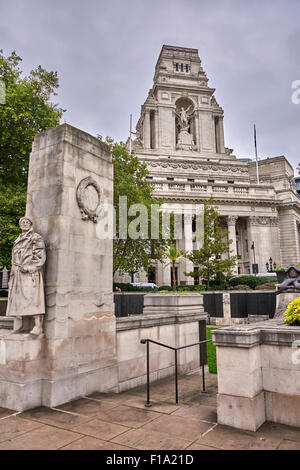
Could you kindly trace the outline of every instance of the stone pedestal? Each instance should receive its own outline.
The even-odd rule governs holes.
[[[144,298],[143,321],[147,323],[154,320],[158,321],[163,325],[168,323],[170,317],[172,317],[173,327],[173,332],[168,337],[167,341],[160,337],[156,339],[158,341],[173,347],[179,347],[198,342],[206,338],[201,337],[205,334],[205,330],[208,314],[204,311],[203,300],[203,295],[199,294],[171,294],[146,294]],[[178,365],[180,373],[183,373],[194,368],[195,369],[199,367],[199,346],[192,347],[183,349],[178,352]],[[159,353],[164,357],[174,357],[174,352],[158,346]],[[206,354],[204,353],[204,361],[206,361]]]
[[[204,310],[203,301],[203,295],[197,293],[193,294],[186,294],[166,293],[162,294],[156,293],[154,294],[146,294],[144,297],[144,305],[143,314],[171,314],[184,315],[195,314],[199,315],[199,319],[203,320],[207,320],[207,314]]]
[[[109,147],[91,136],[66,124],[36,136],[30,159],[26,214],[32,218],[35,231],[45,239],[47,258],[45,274],[46,314],[44,324],[44,338],[40,339],[27,334],[14,334],[1,337],[0,380],[0,406],[15,409],[19,411],[41,405],[52,407],[96,391],[117,390],[118,383],[116,355],[116,330],[112,291],[112,240],[102,240],[98,238],[95,210],[104,203],[113,203],[113,172],[112,161]]]
[[[284,324],[282,319],[275,319],[255,324],[236,327],[229,327],[213,331],[212,334],[214,343],[217,347],[218,387],[218,400],[217,405],[218,423],[246,430],[255,431],[266,421],[270,421],[293,426],[300,426],[300,416],[298,412],[300,405],[300,327],[292,327]]]
[[[178,149],[185,150],[192,150],[194,147],[193,137],[188,131],[184,130],[183,130],[179,133],[178,138],[178,140],[176,148]]]
[[[286,293],[281,293],[276,296],[276,308],[274,316],[274,318],[284,318],[283,315],[287,308],[288,304],[296,298],[300,296],[300,293],[290,292],[284,292]]]

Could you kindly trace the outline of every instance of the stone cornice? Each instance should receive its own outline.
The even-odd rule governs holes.
[[[279,210],[290,209],[292,209],[296,210],[300,217],[300,198],[299,201],[291,201],[289,202],[281,201],[280,205],[278,207]]]
[[[150,161],[144,160],[148,167],[153,168],[165,168],[180,169],[180,168],[189,170],[199,170],[226,173],[224,172],[241,173],[248,174],[248,170],[247,166],[243,166],[235,165],[228,164],[224,165],[209,163],[201,163],[182,161],[171,162],[169,161]]]
[[[208,87],[208,86],[181,84],[182,85],[174,84],[173,84],[169,82],[155,82],[152,89],[153,93],[155,93],[157,87],[158,88],[163,88],[167,90],[178,91],[176,92],[181,93],[183,89],[184,90],[188,91],[191,93],[195,93],[208,94],[210,97],[214,93],[216,89]]]
[[[121,331],[134,329],[141,328],[147,328],[156,326],[169,325],[181,323],[187,323],[196,322],[207,319],[207,314],[199,308],[200,314],[189,313],[171,314],[158,314],[160,313],[150,314],[131,315],[128,317],[122,317],[116,318],[116,327],[117,331]]]
[[[156,197],[162,198],[165,202],[184,203],[202,203],[206,200],[211,196],[213,196],[214,202],[217,206],[217,203],[223,204],[234,205],[241,205],[262,206],[266,206],[278,207],[278,201],[271,199],[261,199],[259,200],[255,199],[251,199],[247,196],[245,199],[237,198],[224,198],[216,197],[211,194],[204,196],[195,197],[195,195],[190,196],[186,194],[184,195],[168,195],[164,194],[163,196],[159,194],[154,193]]]
[[[281,319],[273,319],[251,325],[247,325],[232,327],[228,327],[218,330],[212,331],[213,341],[216,346],[227,347],[232,347],[251,348],[262,344],[291,347],[295,341],[300,341],[300,327],[285,325]]]
[[[278,217],[258,216],[250,216],[248,220],[250,226],[278,226],[279,221]]]

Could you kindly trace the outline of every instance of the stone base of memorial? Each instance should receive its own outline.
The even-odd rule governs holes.
[[[278,318],[255,324],[223,328],[212,332],[213,341],[217,348],[218,386],[218,423],[246,430],[255,431],[266,421],[300,427],[300,327],[285,325],[282,318]]]
[[[45,377],[46,356],[45,351],[45,341],[37,338],[29,334],[12,334],[5,334],[0,337],[0,400],[1,406],[12,410],[21,411],[41,405],[41,401],[43,385],[43,377]]]

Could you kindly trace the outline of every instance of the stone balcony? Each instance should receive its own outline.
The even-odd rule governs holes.
[[[173,181],[171,182],[152,181],[151,184],[155,192],[159,196],[173,196],[175,192],[178,196],[189,195],[189,197],[203,197],[208,198],[211,196],[220,196],[236,198],[246,197],[253,199],[262,198],[273,199],[277,196],[273,186],[261,185],[232,184],[220,183],[190,182]]]

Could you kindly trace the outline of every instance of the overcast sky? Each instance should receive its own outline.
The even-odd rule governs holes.
[[[143,103],[152,85],[155,65],[163,44],[195,48],[199,50],[202,65],[209,79],[209,85],[216,89],[215,96],[225,112],[225,135],[226,145],[234,150],[238,158],[254,157],[253,124],[257,126],[258,149],[260,157],[285,155],[295,168],[300,161],[300,106],[292,103],[292,82],[300,79],[300,0],[216,0],[212,2],[197,0],[0,0],[0,46],[6,55],[15,50],[23,59],[22,67],[26,73],[38,65],[58,72],[60,83],[59,93],[56,99],[60,106],[67,109],[62,121],[95,135],[99,134],[125,141],[128,135],[130,112],[136,124]]]

